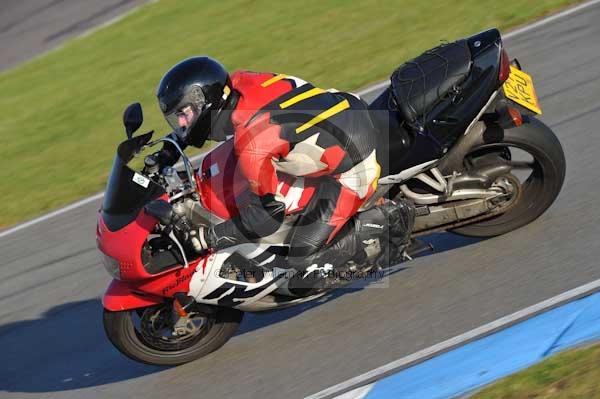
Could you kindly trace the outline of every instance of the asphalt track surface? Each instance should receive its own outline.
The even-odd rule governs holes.
[[[338,291],[324,301],[277,312],[247,316],[237,336],[218,351],[193,363],[170,369],[140,365],[121,356],[105,339],[101,321],[102,306],[99,298],[110,279],[98,262],[93,235],[99,200],[3,237],[0,241],[0,343],[0,398],[109,398],[138,397],[147,399],[167,397],[237,398],[262,397],[303,397],[593,280],[600,278],[598,200],[600,192],[600,67],[600,24],[600,4],[564,18],[507,40],[509,55],[518,57],[525,69],[533,75],[544,112],[542,119],[554,129],[564,145],[568,167],[566,182],[556,203],[536,222],[502,237],[480,241],[442,233],[431,238],[438,251],[408,263],[388,279],[387,285]]]
[[[149,0],[6,0],[2,0],[0,16],[0,71],[16,65],[41,53],[48,51],[68,39],[81,34],[91,28],[106,22]]]

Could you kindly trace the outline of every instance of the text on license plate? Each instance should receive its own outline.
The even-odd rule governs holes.
[[[540,105],[535,90],[531,76],[528,74],[511,65],[511,71],[509,77],[504,83],[503,88],[506,98],[507,98],[538,114],[542,113]]]

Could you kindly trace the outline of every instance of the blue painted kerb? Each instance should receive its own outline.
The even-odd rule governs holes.
[[[460,396],[536,363],[548,356],[569,347],[600,338],[600,293],[596,293],[551,310],[503,330],[460,347],[378,381],[377,381],[364,399],[398,398],[417,399],[449,398]]]

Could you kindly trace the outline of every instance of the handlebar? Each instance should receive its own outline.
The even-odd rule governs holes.
[[[147,147],[151,147],[161,142],[168,142],[172,144],[176,149],[180,155],[185,168],[189,183],[191,187],[192,191],[192,195],[195,200],[199,200],[200,197],[193,173],[193,167],[189,159],[176,141],[167,137],[164,137],[157,140],[151,142],[146,145]]]

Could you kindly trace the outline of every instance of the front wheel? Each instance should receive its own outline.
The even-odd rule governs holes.
[[[112,344],[125,355],[137,361],[148,364],[164,366],[171,366],[183,364],[200,358],[218,349],[228,341],[236,331],[243,317],[243,312],[229,308],[216,308],[210,313],[190,313],[189,317],[183,320],[176,321],[173,316],[172,305],[166,303],[146,308],[113,312],[105,309],[103,317],[105,331]]]
[[[520,187],[514,187],[519,194],[514,203],[508,208],[506,212],[489,219],[454,229],[451,231],[461,235],[479,237],[491,237],[506,233],[528,224],[536,219],[547,210],[557,197],[561,189],[565,178],[566,164],[562,146],[552,130],[539,120],[532,117],[530,122],[516,128],[504,130],[498,142],[488,143],[472,150],[465,160],[467,167],[473,167],[494,157],[512,167],[510,178],[519,175],[519,180],[512,179]]]

